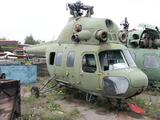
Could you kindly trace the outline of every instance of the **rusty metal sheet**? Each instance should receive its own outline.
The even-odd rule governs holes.
[[[14,120],[19,117],[21,116],[21,107],[20,102],[21,104],[20,93],[20,80],[3,79],[0,79],[0,120]]]

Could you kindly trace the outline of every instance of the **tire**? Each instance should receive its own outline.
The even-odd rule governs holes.
[[[39,96],[39,90],[37,86],[33,86],[31,89],[31,94],[34,94],[36,97],[37,99]]]

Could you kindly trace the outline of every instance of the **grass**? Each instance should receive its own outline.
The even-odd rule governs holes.
[[[89,109],[93,109],[100,106],[100,103],[98,101],[94,101],[94,102],[90,104]]]
[[[22,114],[22,118],[25,120],[33,120],[37,119],[44,120],[70,120],[74,118],[77,119],[83,117],[83,115],[81,115],[77,108],[74,108],[65,110],[65,108],[62,108],[61,104],[54,103],[55,99],[65,99],[66,97],[65,98],[66,93],[63,91],[67,91],[66,89],[62,88],[58,91],[54,91],[54,90],[40,95],[40,97],[36,98],[34,94],[33,96],[32,94],[27,97],[22,96],[21,98],[25,105],[24,112]],[[27,87],[22,89],[26,92],[30,92],[30,88],[32,87],[25,86]]]
[[[62,108],[61,104],[54,103],[55,100],[58,99],[64,100],[65,99],[77,99],[84,100],[85,102],[86,93],[66,88],[62,88],[45,93],[39,96],[41,97],[37,98],[35,96],[31,95],[28,97],[22,97],[22,99],[26,105],[25,112],[22,113],[23,118],[24,118],[27,120],[31,120],[37,118],[41,119],[42,120],[69,120],[74,118],[78,119],[83,117],[83,115],[81,115],[77,108],[74,107],[70,110],[66,110],[63,108]],[[134,98],[133,98],[136,102],[138,106],[146,111],[147,112],[143,114],[145,115],[154,118],[159,119],[160,117],[160,103],[159,105],[160,100],[160,96],[157,94],[155,103],[152,103],[150,98],[148,99],[138,97]],[[110,106],[107,105],[105,101],[103,101],[95,99],[94,101],[88,102],[89,109],[94,109],[98,107],[105,107],[107,111],[111,111],[110,110],[113,112],[117,110],[115,109],[110,109]],[[25,89],[26,92],[30,90],[30,87],[27,86]]]
[[[147,112],[143,114],[145,115],[153,118],[159,119],[160,117],[160,97],[158,93],[156,96],[156,101],[154,104],[151,100],[151,98],[147,99],[138,97],[134,98],[133,98],[136,102],[138,106],[146,111]],[[103,101],[95,99],[93,100],[87,103],[89,103],[89,109],[94,109],[98,107],[105,107],[106,109],[106,110],[110,111],[110,110],[114,111],[118,110],[117,109],[111,106],[108,106],[108,104],[106,104],[106,101]],[[76,91],[72,91],[70,98],[74,98],[81,99],[85,100],[85,95],[87,94],[80,92]],[[62,90],[58,92],[60,96],[61,95],[62,95],[64,99],[64,95],[67,99],[67,97],[70,92],[67,92],[69,91],[62,89],[64,90]],[[124,101],[121,102],[125,105],[124,106],[128,104]],[[67,89],[66,87],[65,89]]]
[[[53,102],[58,99],[64,100],[65,99],[77,99],[84,100],[85,102],[86,93],[80,92],[81,91],[72,90],[65,88],[60,88],[59,90],[53,91],[48,92],[42,95],[41,94],[39,98],[37,98],[33,95],[31,95],[28,97],[22,97],[22,101],[24,101],[25,105],[25,109],[23,113],[22,114],[23,119],[26,120],[34,120],[40,118],[38,119],[45,120],[69,120],[75,118],[81,118],[84,116],[82,115],[81,115],[77,108],[72,108],[71,110],[67,110],[63,109],[61,105]],[[159,101],[160,103],[160,97],[159,88],[157,88],[153,90],[147,90],[144,92],[150,95],[156,95],[156,102],[154,103],[151,102],[151,99],[147,99],[138,97],[136,99],[134,98],[138,106],[146,111],[146,113],[144,113],[144,115],[158,119],[160,119],[160,106]],[[89,109],[94,109],[101,106],[106,107],[106,110],[111,110],[110,106],[106,106],[108,105],[103,101],[94,100],[90,102],[88,102],[89,106]],[[35,60],[26,61],[23,59],[16,59],[16,61],[28,63],[30,64],[32,62],[37,61]],[[40,75],[37,77],[37,81],[42,85],[38,86],[39,89],[44,83],[39,79],[41,79],[40,74],[42,73],[37,73]],[[30,86],[26,85],[26,89],[25,87],[24,90],[25,92],[29,92],[31,88]],[[53,80],[50,85],[48,87],[52,86],[52,85],[56,83]],[[43,78],[47,79],[49,77],[47,76]],[[115,111],[117,110],[113,110],[111,111]]]
[[[146,111],[146,113],[143,113],[146,115],[150,117],[159,118],[160,118],[160,105],[159,101],[160,103],[159,99],[159,95],[157,95],[156,98],[156,102],[155,103],[151,102],[151,99],[139,98],[141,97],[139,97],[135,99],[138,106]]]

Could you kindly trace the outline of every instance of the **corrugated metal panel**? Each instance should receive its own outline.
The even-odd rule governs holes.
[[[20,79],[20,83],[22,84],[27,83],[37,82],[37,66],[35,65],[30,65],[24,66],[20,65],[22,66],[0,66],[0,73],[5,73],[6,75],[6,79]]]
[[[15,65],[21,65],[21,62],[0,62],[0,66],[4,66]]]

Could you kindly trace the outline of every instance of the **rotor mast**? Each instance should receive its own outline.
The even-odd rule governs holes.
[[[67,3],[66,6],[66,10],[68,10],[68,6],[70,10],[70,14],[74,16],[74,17],[78,17],[83,15],[83,10],[85,10],[87,12],[85,16],[83,17],[92,17],[90,16],[94,14],[93,8],[95,7],[93,6],[85,5],[82,3],[80,3],[82,2],[78,0],[76,3]]]

